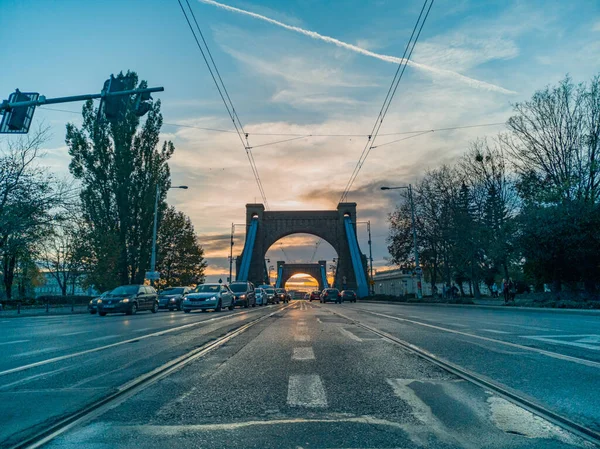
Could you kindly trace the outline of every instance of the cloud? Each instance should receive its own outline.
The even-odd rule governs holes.
[[[245,10],[220,3],[213,0],[198,0],[199,2],[211,5],[232,12],[252,17],[267,22],[285,29],[299,33],[314,39],[329,43],[348,50],[383,61],[397,64],[404,63],[404,59],[393,56],[376,53],[358,46],[344,42],[332,37],[319,34],[319,33],[296,26],[289,25],[262,15]],[[493,84],[471,78],[453,71],[411,61],[407,61],[407,65],[431,74],[454,79],[475,88],[507,94],[514,94],[517,93]]]

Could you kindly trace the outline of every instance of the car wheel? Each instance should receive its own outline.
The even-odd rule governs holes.
[[[235,302],[234,304],[233,299],[229,307],[228,306],[228,310],[232,311],[233,309],[234,311],[235,306]]]
[[[126,313],[126,315],[133,315],[137,313],[137,304],[135,303],[133,303],[130,308]]]
[[[177,310],[179,311],[183,310],[182,309],[181,301],[177,306]]]
[[[154,314],[158,312],[158,303],[155,302],[151,310],[152,313]],[[172,309],[169,310],[172,311]]]
[[[99,316],[103,317],[107,315],[107,313],[105,312],[99,312],[99,314],[98,312]]]
[[[220,299],[215,309],[213,310],[216,312],[220,312],[222,309],[222,305]]]
[[[207,309],[201,309],[202,314],[203,313],[207,312]]]
[[[189,313],[192,311],[188,309],[183,309],[184,313]]]
[[[92,315],[96,314],[96,311],[92,310],[90,312],[91,316]]]
[[[253,303],[252,305],[253,309],[256,305],[256,303]]]
[[[249,300],[246,300],[244,304],[244,308],[249,308]]]

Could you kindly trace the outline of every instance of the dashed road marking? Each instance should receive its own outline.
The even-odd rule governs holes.
[[[289,379],[287,401],[287,405],[294,407],[323,408],[328,406],[325,390],[323,384],[319,375],[291,375]]]
[[[306,342],[310,341],[310,336],[305,334],[297,334],[294,336],[294,340],[298,342]]]
[[[15,344],[28,342],[31,340],[15,340],[11,341],[5,342],[0,343],[0,346],[5,345]]]
[[[296,348],[293,348],[292,360],[303,361],[314,360],[315,358],[314,352],[312,347],[300,347]]]
[[[63,336],[71,336],[86,333],[92,332],[91,330],[87,330],[85,331],[80,331],[74,332],[63,334]]]
[[[31,355],[35,355],[53,351],[58,349],[60,348],[54,347],[48,347],[43,349],[28,351],[13,355],[12,357],[22,357]]]
[[[338,328],[341,333],[347,337],[355,341],[361,342],[363,341],[362,339],[346,329],[345,329],[341,327]]]
[[[93,342],[102,341],[114,338],[117,338],[121,336],[119,335],[107,335],[109,336],[104,336],[91,339],[90,339],[86,341]]]
[[[521,336],[521,337],[550,343],[577,347],[587,349],[596,350],[596,351],[600,350],[600,335],[596,334],[578,334],[576,335],[556,335],[534,336]]]
[[[511,334],[508,332],[502,331],[490,329],[481,329],[479,330],[492,333],[501,334]]]

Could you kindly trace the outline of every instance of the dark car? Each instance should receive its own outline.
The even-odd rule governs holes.
[[[182,310],[182,304],[183,298],[186,294],[190,293],[193,289],[192,287],[170,287],[165,289],[160,292],[158,297],[159,301],[159,309],[167,309],[171,311],[176,310]]]
[[[101,299],[105,298],[108,293],[110,293],[110,291],[105,291],[99,296],[90,300],[89,304],[88,305],[88,310],[90,314],[96,314],[98,309],[97,303],[99,299]]]
[[[357,301],[357,295],[355,291],[351,290],[342,290],[341,295],[342,301],[355,302]]]
[[[98,312],[99,316],[104,316],[108,313],[124,313],[128,315],[134,315],[137,311],[148,310],[155,314],[159,307],[157,291],[152,286],[140,285],[124,285],[113,290],[103,299],[97,300]]]
[[[279,302],[279,298],[276,293],[274,288],[270,285],[262,285],[258,288],[262,288],[266,293],[267,297],[267,304],[278,304]]]
[[[313,302],[311,301],[315,300],[320,300],[320,298],[321,292],[317,290],[310,292],[309,301]]]
[[[289,297],[286,290],[282,288],[276,288],[275,290],[276,294],[279,299],[279,301],[286,303],[289,301]]]
[[[244,281],[236,281],[229,284],[230,290],[234,293],[235,297],[235,306],[242,306],[246,308],[251,307],[249,306],[256,307],[256,298],[255,289],[254,285],[250,282]]]
[[[325,288],[321,294],[320,301],[322,303],[333,302],[337,303],[341,303],[342,302],[342,298],[341,294],[339,290],[334,288]]]

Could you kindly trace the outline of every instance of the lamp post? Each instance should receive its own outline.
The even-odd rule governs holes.
[[[157,183],[156,192],[155,205],[154,212],[153,235],[152,243],[151,264],[151,271],[152,275],[151,284],[154,285],[155,276],[156,260],[156,250],[157,230],[158,208],[160,193],[160,188]],[[183,185],[181,186],[172,186],[168,189],[188,189],[188,186]]]
[[[416,226],[414,205],[413,198],[412,189],[412,185],[410,184],[407,186],[390,187],[384,186],[379,189],[384,190],[392,190],[407,189],[408,191],[411,210],[412,227],[414,251],[417,281],[417,295],[418,299],[422,299],[422,290],[421,273],[421,269],[419,261],[419,256],[417,244]]]

